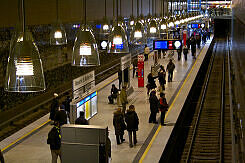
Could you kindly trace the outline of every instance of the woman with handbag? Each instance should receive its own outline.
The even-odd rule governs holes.
[[[168,112],[168,105],[166,100],[165,95],[164,93],[160,93],[159,106],[159,110],[161,113],[161,120],[160,121],[162,126],[166,125],[164,124],[165,114],[167,110]]]

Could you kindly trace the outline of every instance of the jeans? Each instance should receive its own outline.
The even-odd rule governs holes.
[[[61,151],[59,150],[51,150],[52,159],[52,163],[57,163],[58,156],[59,156],[61,160]]]
[[[133,135],[133,142],[135,146],[137,142],[136,131],[128,131],[129,139],[129,146],[132,147],[133,147],[132,140],[132,133]]]
[[[161,125],[164,125],[165,113],[165,111],[161,111],[160,122],[161,120]]]
[[[168,72],[168,81],[172,81],[173,76],[173,72]]]

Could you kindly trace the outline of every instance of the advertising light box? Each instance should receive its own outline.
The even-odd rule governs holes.
[[[85,119],[89,120],[91,118],[96,114],[97,114],[98,109],[97,108],[97,93],[96,91],[80,99],[73,102],[71,113],[70,117],[71,123],[74,123],[76,119],[80,116],[80,113],[81,111],[85,113]]]
[[[198,28],[199,24],[191,24],[191,28]]]
[[[156,50],[174,50],[181,49],[182,47],[182,41],[180,40],[154,40],[153,43],[153,49]]]

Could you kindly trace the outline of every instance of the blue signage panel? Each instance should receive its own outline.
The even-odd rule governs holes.
[[[198,28],[199,24],[191,24],[191,28]]]
[[[153,43],[153,49],[156,50],[173,50],[182,49],[182,40],[154,40]]]
[[[157,49],[155,50],[160,49],[168,49],[168,41],[164,41],[163,40],[159,41],[155,41],[154,43],[154,47],[156,47],[153,49]]]
[[[116,49],[123,49],[123,44],[116,44]]]

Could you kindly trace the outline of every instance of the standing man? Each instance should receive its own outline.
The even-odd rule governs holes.
[[[149,119],[149,123],[153,123],[157,124],[156,117],[157,112],[158,114],[158,105],[159,101],[156,95],[156,91],[152,91],[150,94],[149,101],[150,105],[150,109],[151,113]]]
[[[49,119],[54,120],[56,112],[58,111],[59,103],[58,98],[58,94],[56,93],[54,93],[54,99],[53,99],[51,104],[50,115]]]
[[[128,103],[127,99],[126,86],[122,86],[122,89],[120,93],[120,99],[122,106],[123,110],[122,108],[122,114],[125,115],[126,108],[126,104]]]
[[[60,126],[65,125],[63,124],[67,124],[67,115],[65,110],[65,106],[63,105],[61,105],[58,109],[58,110],[55,115],[55,121],[58,121]]]
[[[130,105],[125,116],[125,121],[127,125],[127,129],[129,137],[129,145],[131,149],[133,147],[132,140],[132,133],[133,135],[133,142],[135,146],[137,142],[136,131],[138,131],[138,127],[139,121],[137,114],[135,111],[135,109],[134,105]]]
[[[190,39],[191,50],[193,58],[195,59],[197,57],[195,56],[196,50],[196,38],[195,40],[194,35],[192,35]]]
[[[168,78],[168,82],[172,82],[173,74],[174,68],[175,70],[175,65],[172,61],[172,59],[170,59],[168,65],[167,64]]]
[[[55,121],[54,124],[54,126],[48,134],[47,144],[51,145],[50,146],[52,158],[52,163],[57,163],[58,156],[59,156],[61,160],[61,149],[60,151],[61,144],[61,140],[60,129],[59,122]]]
[[[145,44],[144,53],[145,61],[149,60],[148,59],[148,56],[150,52],[150,48],[146,45]]]
[[[159,109],[161,113],[161,118],[160,122],[161,120],[161,125],[164,126],[165,124],[164,125],[165,114],[167,110],[168,112],[168,105],[166,100],[165,95],[164,93],[160,93],[160,97],[159,102],[160,103],[159,107],[160,105]]]

